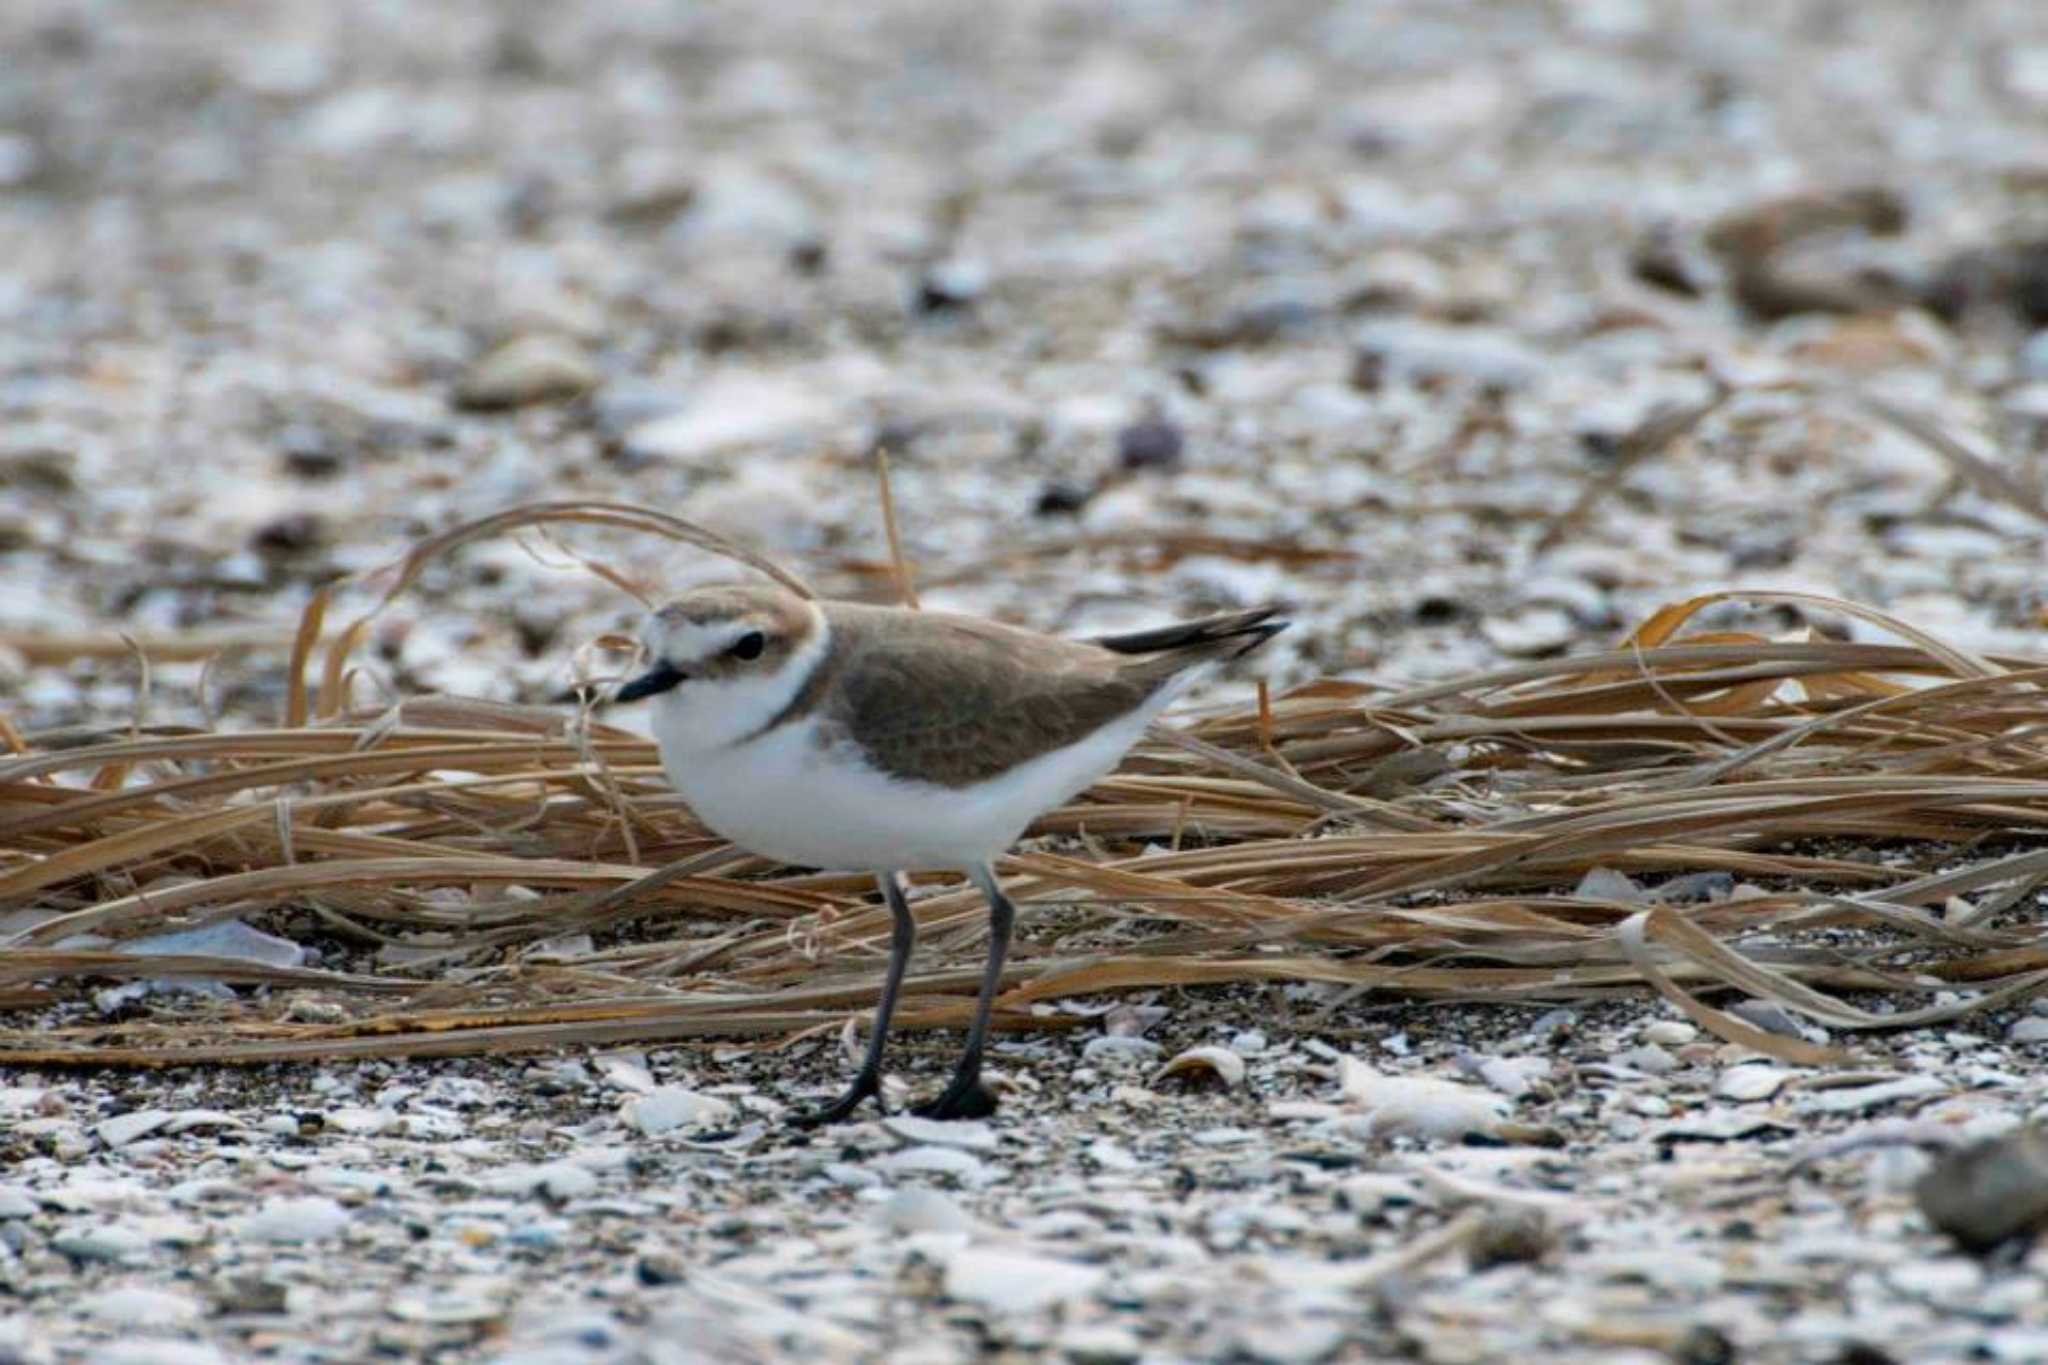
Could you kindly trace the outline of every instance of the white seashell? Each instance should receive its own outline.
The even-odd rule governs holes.
[[[1507,1098],[1470,1085],[1431,1077],[1388,1076],[1377,1072],[1353,1056],[1338,1057],[1338,1081],[1345,1103],[1368,1119],[1373,1136],[1403,1134],[1452,1140],[1471,1134],[1499,1136],[1513,1109]]]
[[[1213,1077],[1224,1089],[1235,1089],[1242,1085],[1246,1075],[1246,1065],[1243,1057],[1231,1048],[1215,1045],[1205,1045],[1183,1051],[1164,1064],[1151,1078],[1151,1085],[1174,1075],[1196,1076],[1205,1073]]]
[[[737,1111],[728,1101],[674,1086],[663,1086],[627,1102],[623,1109],[623,1116],[628,1125],[649,1137],[680,1129],[697,1130],[722,1127],[734,1121]]]
[[[1726,1069],[1717,1080],[1714,1091],[1718,1097],[1745,1102],[1767,1099],[1779,1092],[1790,1074],[1782,1069],[1765,1064],[1745,1063]]]

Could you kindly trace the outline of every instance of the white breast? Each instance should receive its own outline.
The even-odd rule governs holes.
[[[994,859],[1009,848],[1038,814],[1067,800],[1110,771],[1180,688],[1166,687],[1147,704],[1077,744],[1044,754],[985,783],[963,789],[903,781],[871,767],[851,746],[823,747],[814,720],[790,722],[748,742],[717,749],[691,751],[662,742],[663,765],[673,786],[709,828],[752,852],[792,864],[834,870],[961,869]]]

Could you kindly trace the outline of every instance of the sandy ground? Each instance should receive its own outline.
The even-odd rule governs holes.
[[[154,718],[274,719],[291,625],[314,587],[462,518],[528,498],[607,497],[669,508],[748,538],[837,592],[883,597],[871,452],[888,448],[926,601],[1077,632],[1281,597],[1304,623],[1272,648],[1271,674],[1404,681],[1604,642],[1665,600],[1736,585],[1855,597],[1978,650],[2040,654],[2048,357],[2048,21],[2039,5],[1611,0],[1559,3],[704,6],[16,0],[0,16],[0,710],[22,731],[126,723],[139,679],[120,631],[149,647]],[[1281,988],[1130,1001],[1090,1033],[1001,1044],[1013,1091],[995,1122],[939,1133],[897,1120],[793,1141],[775,1120],[844,1072],[835,1046],[131,1076],[0,1073],[0,1361],[869,1359],[1883,1361],[2048,1357],[2041,1259],[1988,1268],[1951,1252],[1914,1211],[1915,1148],[1827,1146],[1853,1134],[1997,1132],[2048,1103],[2032,1015],[1867,1041],[1884,1079],[1765,1066],[1694,1035],[1647,997],[1638,1011],[1412,1007]],[[536,545],[467,551],[384,619],[365,689],[550,699],[581,640],[633,621],[630,601]],[[1342,1094],[1342,1055],[1511,1107],[1517,1140],[1476,1146],[1370,1131],[1319,1110]],[[1244,1061],[1233,1089],[1156,1075],[1166,1057],[1207,1044]],[[603,552],[648,582],[685,583],[711,570],[643,541]],[[913,1090],[935,1083],[949,1042],[920,1037],[899,1053]],[[1725,620],[1867,635],[1860,622],[1727,610]]]

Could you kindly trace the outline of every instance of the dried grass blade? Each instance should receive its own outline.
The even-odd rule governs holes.
[[[1641,977],[1701,1027],[1723,1039],[1797,1065],[1816,1066],[1847,1065],[1859,1060],[1853,1054],[1774,1034],[1733,1015],[1705,1004],[1679,986],[1658,964],[1646,941],[1651,926],[1662,929],[1676,916],[1667,908],[1659,907],[1637,913],[1615,929],[1616,938]]]
[[[325,584],[314,591],[303,611],[294,637],[288,665],[285,725],[290,729],[306,725],[310,713],[305,678],[305,670],[323,629],[326,613],[331,601],[333,584]]]

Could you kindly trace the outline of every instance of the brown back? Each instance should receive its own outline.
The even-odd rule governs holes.
[[[1180,637],[1180,646],[1135,657],[1089,642],[1039,635],[978,618],[835,602],[826,605],[834,644],[810,693],[821,695],[828,673],[840,683],[825,723],[866,750],[872,762],[891,774],[960,787],[985,780],[1040,754],[1066,746],[1137,708],[1176,675],[1199,662],[1236,655],[1252,645],[1243,635]]]

